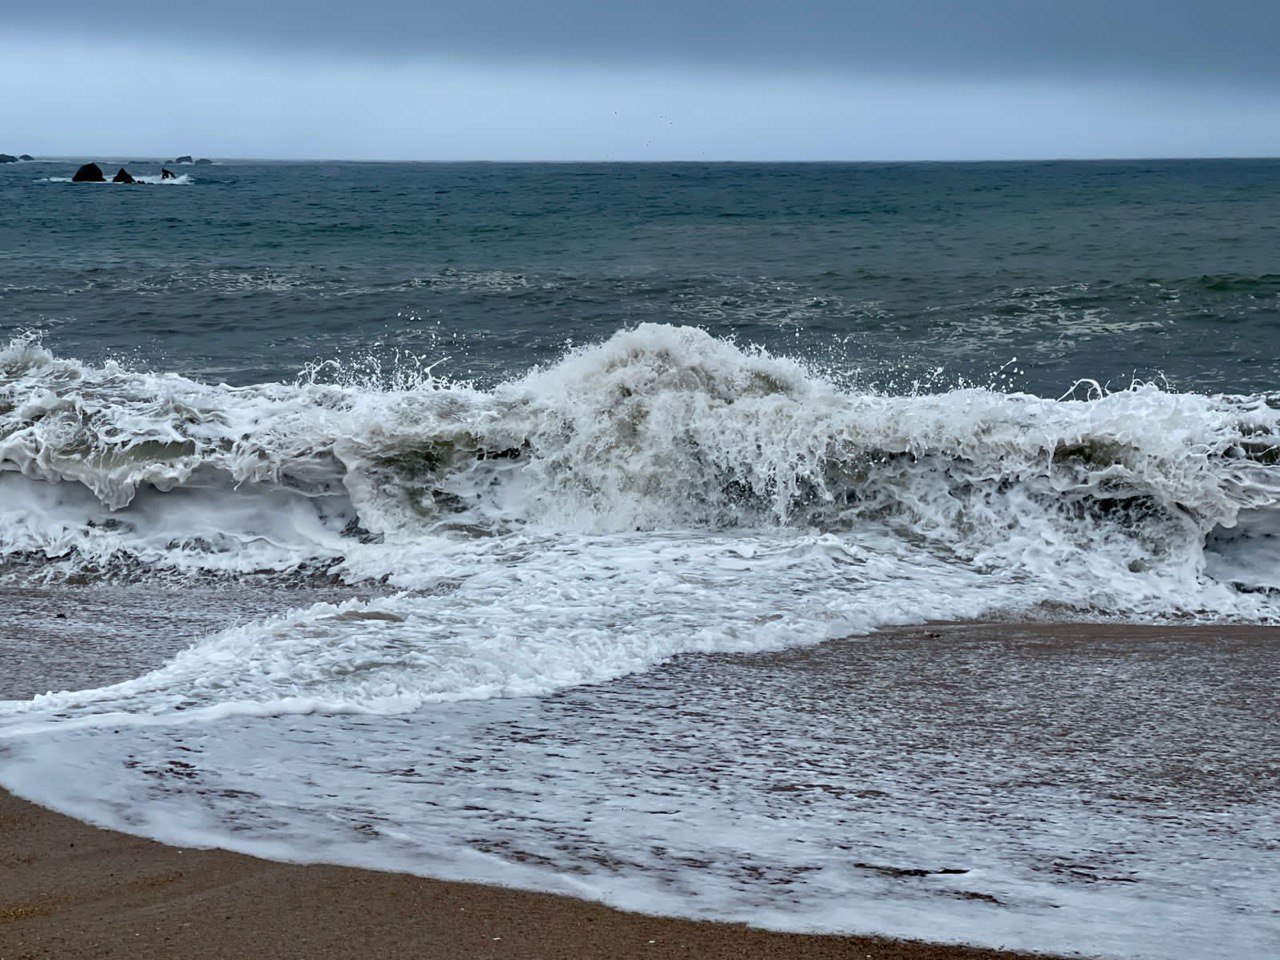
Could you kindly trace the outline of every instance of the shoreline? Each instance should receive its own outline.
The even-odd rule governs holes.
[[[311,960],[372,955],[380,960],[610,958],[835,958],[893,960],[1046,960],[1047,955],[856,936],[780,933],[740,925],[643,915],[565,896],[342,867],[278,863],[224,851],[174,847],[82,823],[0,790],[0,960],[58,960],[72,957],[205,960],[268,956],[281,960]]]
[[[799,958],[818,960],[1042,960],[1090,955],[1072,951],[1050,954],[864,936],[775,932],[739,924],[634,913],[570,896],[333,865],[275,862],[224,850],[174,846],[81,822],[0,790],[0,960],[56,960],[89,957],[99,960],[226,960],[230,958],[426,960],[573,960]],[[885,646],[949,637],[946,649],[963,658],[964,652],[996,644],[1002,656],[983,655],[983,663],[1016,664],[1006,701],[1019,704],[1019,684],[1041,696],[1045,676],[1061,677],[1072,662],[1084,668],[1128,663],[1107,673],[1141,703],[1170,694],[1168,671],[1180,664],[1203,672],[1218,663],[1215,676],[1245,676],[1280,639],[1280,628],[1267,625],[1144,625],[1086,622],[977,622],[924,623],[880,632]],[[866,664],[861,640],[851,640],[742,659],[741,668],[850,678],[851,663]],[[1255,713],[1248,685],[1232,692],[1214,687],[1198,703],[1181,698],[1178,712],[1193,711],[1188,730],[1204,729],[1203,718],[1230,717],[1233,703]],[[962,726],[966,688],[985,688],[976,674],[961,687],[924,685],[932,708],[961,711],[949,726]],[[1200,788],[1227,802],[1246,786],[1219,773]],[[1077,706],[1093,715],[1121,691],[1085,689]],[[1123,712],[1094,731],[1104,735],[1130,714]],[[1249,775],[1265,793],[1268,773],[1260,769]],[[1011,714],[1003,726],[1023,730],[1026,722]],[[1073,704],[1069,685],[1058,692],[1062,704]],[[1154,661],[1162,667],[1153,674],[1134,671]]]

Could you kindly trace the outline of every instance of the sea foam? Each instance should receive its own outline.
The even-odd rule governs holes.
[[[739,348],[695,329],[645,325],[486,391],[424,378],[392,389],[308,381],[235,388],[55,358],[32,341],[16,340],[0,356],[0,469],[34,480],[75,485],[67,494],[13,492],[8,502],[27,505],[0,515],[0,549],[100,560],[113,552],[140,554],[147,563],[235,568],[240,552],[265,542],[302,560],[343,555],[341,573],[412,578],[399,559],[431,534],[617,535],[635,532],[829,534],[853,544],[883,536],[902,557],[926,556],[971,572],[1046,578],[1069,604],[1100,588],[1118,612],[1249,615],[1261,607],[1205,574],[1205,538],[1222,550],[1244,510],[1253,530],[1270,522],[1280,488],[1277,398],[1179,395],[1145,385],[1075,401],[975,389],[910,397],[848,392],[793,361]],[[277,507],[287,502],[298,537],[281,528]],[[389,544],[380,570],[371,540]]]

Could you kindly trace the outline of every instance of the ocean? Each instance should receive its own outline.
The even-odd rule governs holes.
[[[70,185],[70,159],[0,166],[0,599],[0,787],[92,822],[173,842],[571,893],[632,909],[810,931],[873,933],[1115,957],[1263,956],[1277,941],[1280,684],[1280,160],[939,164],[399,164],[218,162],[162,183]]]

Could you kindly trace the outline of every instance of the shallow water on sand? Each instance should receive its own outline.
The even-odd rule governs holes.
[[[195,642],[230,625],[286,612],[295,605],[373,596],[380,592],[375,587],[358,590],[340,585],[276,587],[249,583],[212,583],[204,585],[179,581],[170,585],[105,583],[81,587],[33,583],[0,585],[0,609],[5,610],[0,629],[0,700],[25,700],[43,693],[103,686],[132,679],[158,667]]]
[[[282,859],[330,861],[562,891],[631,908],[797,929],[862,931],[1104,955],[1182,958],[1264,954],[1280,931],[1270,894],[1277,880],[1275,823],[1280,816],[1280,763],[1266,748],[1280,724],[1280,632],[1268,628],[975,624],[890,632],[777,654],[686,656],[641,675],[537,698],[446,704],[399,716],[296,715],[146,722],[120,714],[100,720],[124,735],[104,739],[73,723],[38,738],[6,741],[5,785],[78,816],[183,844],[212,844]],[[191,597],[185,622],[128,616],[173,597],[136,588],[46,590],[38,601],[86,651],[76,686],[131,673],[143,664],[114,635],[194,636],[212,620],[252,608],[250,589]],[[8,681],[12,694],[46,684],[37,676]]]

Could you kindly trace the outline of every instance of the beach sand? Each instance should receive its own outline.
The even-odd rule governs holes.
[[[358,957],[378,960],[592,958],[849,958],[859,960],[1012,960],[1021,954],[865,938],[780,934],[733,925],[644,916],[564,897],[338,867],[280,864],[216,850],[181,849],[93,827],[43,809],[0,791],[0,960],[106,960],[268,958],[287,960]]]

